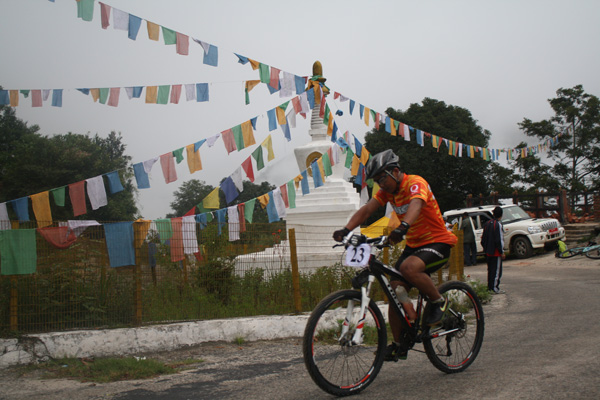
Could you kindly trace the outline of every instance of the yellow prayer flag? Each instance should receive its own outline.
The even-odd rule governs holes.
[[[318,165],[321,176],[323,183],[325,180],[325,175],[323,161],[321,156],[317,161],[317,165]]]
[[[448,142],[448,154],[450,155],[454,155],[454,142],[450,140]]]
[[[253,70],[257,70],[259,68],[260,64],[260,62],[253,60],[249,58],[248,57],[248,61],[249,61],[251,65]]]
[[[319,105],[321,102],[321,89],[320,85],[316,84],[314,86],[314,98],[315,104]]]
[[[159,39],[159,25],[153,23],[149,21],[147,21],[147,26],[148,36],[150,40],[158,41]]]
[[[365,107],[364,110],[364,121],[367,126],[369,126],[370,114],[370,109],[367,107]]]
[[[355,154],[352,159],[351,172],[352,176],[356,176],[358,172],[360,163],[360,160]]]
[[[33,210],[39,227],[40,228],[51,225],[52,221],[51,210],[49,200],[49,192],[45,191],[31,196]]]
[[[277,119],[279,125],[283,125],[286,124],[285,110],[279,107],[275,107]]]
[[[219,187],[217,187],[208,195],[203,199],[203,207],[209,209],[219,209],[220,207],[219,192]]]
[[[392,212],[388,223],[388,228],[391,230],[389,231],[396,229],[401,223],[396,212]]]
[[[333,123],[334,123],[332,114],[330,112],[329,115],[329,119],[328,123],[327,134],[328,136],[332,136],[333,130]]]
[[[369,159],[370,154],[367,149],[363,146],[361,154],[360,161],[365,167]]]
[[[249,92],[256,86],[260,83],[260,80],[248,80],[250,81],[246,81],[245,86],[246,90]]]
[[[470,145],[469,148],[469,152],[470,158],[474,158],[474,149],[472,145]]]
[[[270,200],[268,194],[264,194],[264,195],[257,197],[261,206],[263,209],[266,208]]]
[[[186,146],[187,161],[190,173],[194,173],[194,172],[202,170],[202,165],[200,156],[199,151],[195,151],[195,144],[191,144]]]
[[[138,219],[134,222],[133,226],[134,230],[134,245],[136,249],[141,248],[142,245],[148,233],[151,224],[151,220]]]
[[[375,182],[373,183],[372,192],[372,198],[380,189],[380,187],[377,182]]]
[[[393,136],[397,136],[397,134],[395,122],[391,117],[390,119],[391,124],[390,122],[391,135]]]
[[[145,102],[148,103],[152,104],[156,104],[157,100],[157,93],[158,87],[156,86],[147,86],[146,89],[146,97]]]
[[[90,91],[93,101],[96,102],[99,100],[100,95],[99,88],[92,88],[94,89],[90,89]]]
[[[244,146],[247,147],[256,144],[255,137],[254,137],[252,124],[250,120],[247,121],[241,124],[242,131],[242,135],[244,140]]]
[[[269,134],[265,140],[261,143],[261,146],[264,146],[267,150],[267,159],[268,161],[272,161],[274,159],[274,155],[272,143],[272,138],[270,134]]]
[[[300,174],[294,178],[294,182],[296,189],[298,189],[300,185],[300,182],[303,178],[304,177]]]
[[[17,107],[19,103],[19,91],[17,90],[11,90],[9,91],[10,101],[10,106],[13,107]]]

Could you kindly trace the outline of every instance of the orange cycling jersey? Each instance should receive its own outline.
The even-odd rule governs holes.
[[[422,199],[425,203],[416,221],[413,222],[408,231],[406,237],[406,241],[407,245],[413,248],[420,247],[432,243],[444,243],[454,246],[457,241],[457,237],[451,232],[447,230],[440,210],[437,202],[427,182],[421,176],[404,174],[398,193],[394,195],[381,189],[373,196],[383,207],[388,201],[400,218],[407,212],[410,201],[415,198]]]

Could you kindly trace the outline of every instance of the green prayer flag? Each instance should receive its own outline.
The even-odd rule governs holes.
[[[332,169],[331,162],[329,156],[327,152],[325,152],[322,157],[323,165],[325,176],[329,176],[332,175]]]
[[[93,15],[95,0],[79,0],[77,3],[77,17],[89,22],[93,20]]]
[[[210,223],[214,218],[212,212],[207,210],[206,214],[207,218],[207,223]]]
[[[245,202],[244,211],[244,216],[246,220],[250,223],[252,223],[253,219],[253,215],[255,206],[256,198],[255,198]]]
[[[270,81],[270,69],[269,65],[264,64],[260,63],[259,66],[259,71],[260,81],[263,83],[269,83]]]
[[[250,104],[250,101],[248,89],[245,89],[245,103],[246,105]]]
[[[184,147],[181,148],[176,150],[172,152],[174,157],[175,157],[176,161],[178,164],[182,162],[184,158],[183,155]]]
[[[36,272],[37,255],[35,229],[17,229],[15,230],[8,230],[0,231],[0,249],[1,275],[9,275],[32,274]]]
[[[286,110],[290,101],[288,101],[284,103],[279,106],[279,109],[280,107],[283,111],[287,111]]]
[[[375,111],[371,109],[370,111],[372,118],[373,121],[377,120],[376,119],[376,113]]]
[[[292,181],[291,179],[287,184],[288,198],[289,208],[292,209],[296,208],[296,202],[295,204],[296,196],[296,190],[293,179]]]
[[[354,154],[352,150],[348,148],[347,153],[346,151],[345,167],[347,168],[351,168],[352,164],[352,161]]]
[[[168,239],[172,238],[173,235],[171,221],[170,219],[156,219],[155,222],[160,238],[161,242],[164,244]]]
[[[176,32],[170,29],[163,26],[162,27],[163,37],[165,45],[172,45],[176,44]]]
[[[236,125],[238,126],[233,127],[232,130],[237,149],[239,151],[245,148],[244,139],[243,137],[241,125]]]
[[[329,119],[330,111],[328,106],[327,103],[324,112],[323,123],[324,125],[328,125],[329,123]]]
[[[108,88],[100,88],[99,91],[99,102],[102,104],[106,104],[106,102],[108,98],[110,89]]]
[[[168,85],[160,85],[158,88],[157,104],[168,104],[170,88],[172,86]]]
[[[258,146],[256,150],[252,153],[252,155],[256,162],[257,166],[257,170],[262,170],[260,169],[264,168],[264,164],[262,146]]]
[[[196,214],[201,214],[209,212],[211,210],[205,209],[203,205],[203,201],[202,201],[196,205]]]
[[[20,93],[23,94],[24,98],[28,98],[29,94],[30,94],[30,90],[20,90]]]
[[[63,187],[52,189],[50,191],[53,196],[55,204],[58,206],[64,207],[65,205],[65,186],[61,186]]]

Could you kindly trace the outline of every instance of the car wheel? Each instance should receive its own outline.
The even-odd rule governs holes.
[[[532,254],[532,247],[529,241],[526,237],[520,236],[513,240],[513,252],[516,256],[516,257],[521,259],[530,257]]]

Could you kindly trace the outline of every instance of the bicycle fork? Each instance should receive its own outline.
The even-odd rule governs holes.
[[[376,278],[372,275],[369,275],[367,285],[361,287],[361,302],[359,314],[358,313],[359,318],[356,324],[356,328],[349,344],[352,345],[361,345],[363,342],[363,334],[362,334],[366,317],[366,309],[371,300],[369,296],[372,284]],[[350,328],[351,323],[354,318],[354,300],[349,300],[346,311],[346,315],[344,320],[340,337],[340,341],[344,340],[347,336]]]

